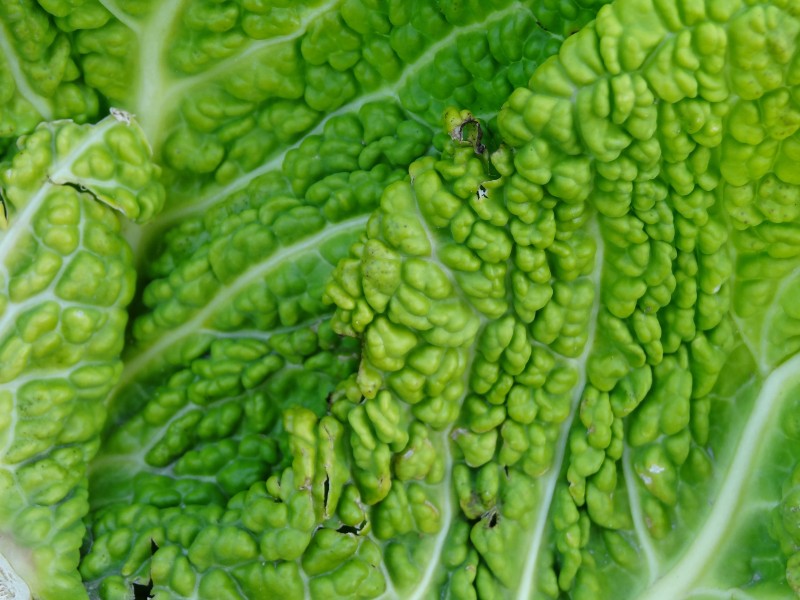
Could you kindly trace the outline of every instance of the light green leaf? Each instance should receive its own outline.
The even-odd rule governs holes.
[[[149,215],[163,203],[163,190],[155,177],[159,171],[150,163],[149,148],[135,123],[124,123],[111,116],[95,126],[78,125],[68,120],[44,124],[19,142],[19,151],[1,173],[8,217],[7,228],[0,233],[0,566],[0,589],[12,589],[21,598],[83,598],[86,594],[76,569],[85,529],[83,519],[88,512],[87,465],[99,447],[99,435],[105,419],[105,400],[123,369],[120,360],[128,305],[134,292],[133,254],[121,234],[121,222],[112,204],[140,217]]]

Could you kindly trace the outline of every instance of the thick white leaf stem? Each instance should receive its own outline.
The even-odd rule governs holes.
[[[741,435],[740,440],[717,494],[711,503],[712,509],[704,525],[680,559],[648,589],[639,596],[644,600],[677,600],[685,597],[716,559],[728,533],[732,531],[730,524],[735,522],[745,488],[758,464],[760,452],[765,441],[769,439],[768,430],[774,424],[790,388],[800,381],[800,353],[773,371],[766,379],[755,401],[752,413]]]

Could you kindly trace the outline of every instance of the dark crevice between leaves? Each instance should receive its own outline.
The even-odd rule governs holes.
[[[80,193],[89,195],[92,199],[121,214],[126,215],[119,206],[116,206],[108,201],[103,199],[96,193],[92,189],[75,182],[68,181],[62,182],[56,182],[49,178],[48,175],[47,182],[54,186],[60,186],[73,188]]]
[[[84,186],[74,182],[64,181],[66,182],[55,182],[48,177],[48,181],[51,185],[69,187],[74,189],[80,193],[86,193],[92,196],[95,200],[99,200],[95,194],[89,189]]]

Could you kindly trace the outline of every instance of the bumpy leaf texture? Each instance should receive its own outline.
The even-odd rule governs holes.
[[[792,0],[677,0],[379,1],[41,0],[0,8],[1,139],[23,138],[2,183],[9,229],[0,236],[7,292],[0,299],[0,529],[0,589],[35,598],[537,598],[788,598],[800,589],[800,459],[797,389],[800,342],[800,10]],[[111,106],[126,110],[91,127],[49,120],[91,121]]]
[[[435,553],[445,560],[424,570],[423,581],[437,582],[455,597],[640,597],[644,598],[787,597],[797,584],[794,523],[797,450],[794,396],[800,371],[795,346],[798,192],[797,133],[798,7],[727,2],[690,6],[617,1],[599,12],[596,22],[565,41],[557,57],[539,68],[528,86],[514,91],[498,117],[500,136],[509,144],[491,156],[494,177],[470,142],[413,163],[409,180],[389,185],[352,258],[340,264],[328,293],[339,307],[335,329],[362,337],[364,345],[357,383],[366,403],[339,409],[353,425],[371,404],[392,415],[396,431],[439,440],[446,467],[405,473],[407,446],[385,433],[377,419],[369,432],[355,426],[351,440],[354,474],[377,472],[358,452],[371,443],[391,454],[378,481],[391,474],[392,483],[364,499],[377,510],[403,496],[438,513]],[[403,584],[412,590],[419,580],[416,574]],[[425,478],[425,494],[411,493]]]
[[[0,231],[0,559],[0,571],[16,574],[1,578],[13,597],[57,598],[74,595],[81,582],[77,569],[84,530],[82,519],[88,512],[87,463],[97,450],[105,415],[105,401],[122,369],[120,358],[127,316],[126,307],[134,292],[135,273],[132,254],[122,235],[118,211],[131,218],[146,219],[159,209],[165,198],[142,131],[120,112],[92,126],[65,121],[41,125],[21,141],[16,156],[0,175],[5,191],[4,231]]]
[[[91,498],[96,511],[92,546],[81,567],[91,596],[129,597],[134,584],[146,586],[152,577],[154,593],[175,596],[231,594],[258,597],[294,588],[304,595],[303,580],[320,579],[306,587],[319,597],[331,597],[331,569],[299,566],[316,525],[333,517],[343,483],[355,511],[362,502],[341,458],[337,492],[321,479],[316,491],[332,508],[309,517],[305,496],[298,500],[295,533],[263,523],[248,531],[233,516],[252,486],[261,507],[269,499],[263,483],[293,463],[295,422],[312,432],[328,410],[334,394],[357,371],[360,345],[331,331],[332,305],[323,302],[323,289],[334,267],[362,232],[386,185],[407,177],[408,167],[420,155],[437,151],[432,142],[446,106],[467,103],[477,107],[492,129],[498,109],[516,86],[523,85],[541,62],[557,50],[565,34],[594,17],[594,10],[568,5],[571,21],[544,6],[504,3],[460,7],[430,3],[350,4],[253,6],[223,26],[201,17],[200,4],[162,9],[125,28],[113,20],[97,30],[78,32],[77,49],[88,48],[91,36],[121,34],[133,46],[174,22],[172,36],[158,52],[148,45],[119,55],[141,62],[113,72],[140,72],[115,93],[109,83],[92,84],[137,115],[146,131],[159,131],[157,142],[171,204],[152,227],[129,233],[148,279],[136,311],[125,371],[111,401],[112,430],[92,469]],[[284,552],[296,562],[261,574],[264,552]],[[348,579],[352,569],[375,571],[382,562],[375,545],[370,556],[336,577]],[[196,544],[194,554],[213,552],[201,563],[184,562],[174,551]],[[381,566],[374,584],[362,593],[374,596],[389,582]],[[256,541],[265,527],[272,530],[278,550]],[[153,60],[162,68],[158,90],[150,90]],[[148,242],[162,231],[162,248],[154,258]],[[241,583],[229,567],[246,566],[248,583]],[[197,29],[223,27],[224,35],[202,36]],[[346,523],[359,527],[364,518],[351,515]],[[232,564],[216,565],[230,549]],[[140,99],[140,105],[124,104],[124,98]],[[358,588],[363,574],[349,584]]]
[[[63,118],[69,118],[78,122],[84,122],[98,118],[98,94],[81,80],[81,72],[75,61],[69,36],[58,28],[50,16],[30,0],[22,0],[17,2],[4,2],[0,9],[0,90],[0,146],[4,149],[19,136],[31,132],[40,122]]]

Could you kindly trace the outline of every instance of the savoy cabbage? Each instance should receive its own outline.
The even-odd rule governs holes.
[[[0,428],[0,598],[66,599],[473,598],[562,599],[780,599],[800,593],[800,6],[794,0],[18,0],[0,3]]]

